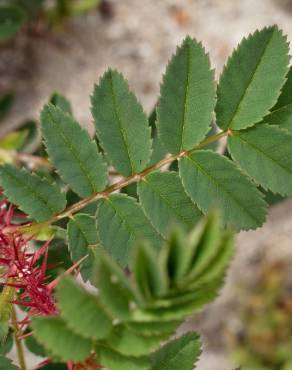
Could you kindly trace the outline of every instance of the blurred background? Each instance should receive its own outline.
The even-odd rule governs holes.
[[[240,40],[251,32],[266,25],[277,24],[288,36],[288,40],[292,42],[292,0],[114,0],[53,1],[39,0],[0,0],[0,137],[27,120],[37,120],[41,108],[55,90],[63,94],[72,102],[75,117],[86,127],[92,128],[89,97],[103,72],[109,67],[117,68],[125,75],[147,112],[151,111],[157,99],[160,82],[168,60],[182,39],[188,34],[202,41],[210,55],[211,61],[218,77],[227,58]],[[237,253],[230,269],[222,295],[203,312],[187,322],[184,326],[195,328],[203,337],[205,350],[198,365],[200,370],[230,370],[240,366],[244,369],[292,370],[292,200],[273,200],[274,204],[269,213],[268,221],[261,230],[240,233],[237,238]],[[8,16],[9,24],[3,22]]]

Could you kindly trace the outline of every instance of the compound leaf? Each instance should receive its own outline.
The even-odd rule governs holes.
[[[198,336],[194,333],[188,333],[184,335],[165,344],[162,348],[155,352],[152,356],[151,362],[152,362],[151,370],[175,370],[179,369],[188,370],[192,370],[201,352],[201,344]]]
[[[123,265],[128,264],[128,259],[133,247],[133,244],[137,242],[137,239],[145,239],[150,241],[155,246],[158,248],[161,246],[162,240],[161,236],[155,230],[143,212],[141,207],[134,198],[129,197],[124,194],[114,194],[106,199],[101,199],[97,212],[97,222],[99,235],[101,243],[110,254]]]
[[[81,258],[87,255],[89,256],[82,262],[80,272],[82,277],[84,281],[90,280],[94,263],[94,254],[97,247],[98,243],[97,231],[95,218],[90,216],[86,214],[77,214],[70,220],[67,227],[68,239],[68,245],[70,252],[71,258],[74,263],[78,262]]]
[[[205,214],[211,207],[219,206],[221,210],[224,223],[233,225],[238,229],[254,229],[262,225],[265,219],[266,209],[266,205],[261,194],[256,188],[254,184],[237,168],[233,162],[218,154],[208,150],[206,151],[200,150],[195,152],[187,157],[180,160],[179,165],[183,184],[188,194]]]
[[[10,165],[5,165],[0,167],[0,179],[1,185],[4,189],[4,192],[7,197],[12,203],[17,205],[23,211],[39,222],[48,220],[50,218],[55,214],[62,211],[66,205],[66,199],[65,194],[60,192],[59,188],[54,184],[49,183],[46,179],[41,178],[35,174],[30,173],[24,169],[19,169]]]
[[[179,223],[185,230],[190,230],[199,219],[201,217],[201,213],[197,207],[186,194],[178,175],[174,172],[155,172],[145,177],[138,185],[138,192],[141,204],[146,214],[156,229],[165,237],[167,236],[170,226],[175,223]]]
[[[201,44],[189,37],[187,37],[174,55],[169,64],[166,71],[161,88],[161,96],[158,107],[158,130],[160,138],[168,151],[175,154],[183,150],[190,149],[200,142],[206,135],[210,127],[213,112],[215,103],[215,93],[214,72],[211,70],[209,58]]]
[[[92,99],[92,111],[97,132],[98,139],[107,156],[113,165],[122,175],[127,176],[142,171],[150,160],[151,150],[151,130],[148,124],[147,117],[143,111],[134,94],[130,91],[127,83],[121,74],[112,70],[108,70],[101,79],[99,85],[95,87]]]
[[[70,329],[79,334],[87,338],[91,338],[97,340],[105,338],[109,335],[112,328],[112,321],[100,305],[96,297],[86,291],[75,283],[72,278],[64,277],[59,284],[57,288],[57,292],[58,306],[61,311],[61,315]]]
[[[260,124],[255,127],[243,131],[235,132],[228,137],[228,147],[232,156],[247,173],[266,189],[269,189],[274,192],[279,194],[292,196],[292,134],[273,125]]]
[[[218,98],[216,109],[217,119],[217,124],[223,129],[231,128],[234,129],[243,129],[252,126],[261,120],[275,104],[280,94],[281,87],[283,86],[288,69],[289,58],[288,53],[288,44],[286,38],[276,26],[272,26],[256,32],[242,41],[229,59],[220,78],[217,94]]]
[[[41,125],[47,151],[51,160],[61,177],[72,187],[73,191],[82,197],[86,197],[103,190],[107,183],[107,174],[106,167],[101,155],[98,151],[96,144],[90,137],[87,131],[80,126],[73,118],[72,116],[50,103],[45,106],[41,114]]]
[[[76,334],[76,333],[69,329],[65,322],[61,318],[54,316],[47,317],[36,317],[32,318],[31,326],[33,331],[33,334],[39,343],[43,345],[52,355],[58,359],[65,361],[69,361],[80,362],[86,359],[90,354],[92,346],[91,340],[85,338]]]

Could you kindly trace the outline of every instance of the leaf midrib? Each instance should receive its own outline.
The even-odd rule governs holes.
[[[120,130],[123,144],[124,144],[125,151],[131,168],[131,174],[135,173],[134,165],[132,161],[128,147],[127,138],[127,136],[124,130],[123,123],[120,117],[119,112],[118,106],[115,95],[114,88],[114,83],[112,73],[110,73],[110,84],[112,100],[113,104],[114,112],[118,126]]]
[[[217,188],[222,189],[224,193],[225,193],[238,205],[240,209],[244,210],[244,211],[250,218],[254,220],[258,223],[261,223],[261,220],[258,220],[249,210],[242,206],[242,205],[237,198],[234,197],[232,193],[231,193],[227,190],[219,183],[218,183],[214,177],[213,177],[200,166],[193,158],[189,156],[189,157],[186,158],[194,162],[195,165],[199,168],[201,172],[209,178],[211,182],[213,182]]]
[[[232,128],[235,118],[239,112],[242,104],[246,95],[249,90],[252,83],[255,78],[255,76],[262,61],[265,55],[267,49],[271,41],[274,36],[274,29],[271,36],[267,41],[259,60],[246,86],[247,86],[244,90],[237,105],[234,110],[231,121],[229,121],[229,123],[227,126],[227,127]]]
[[[6,171],[6,175],[16,182],[21,186],[29,191],[43,204],[45,205],[48,210],[52,213],[50,214],[55,214],[57,211],[53,208],[52,207],[50,203],[38,193],[30,186],[25,182],[21,182],[23,181],[12,174]]]
[[[173,207],[172,205],[167,198],[160,193],[158,188],[157,188],[150,182],[145,179],[144,181],[162,198],[169,206],[169,208],[175,211],[177,211],[177,208]],[[189,224],[189,220],[185,219],[185,218],[180,212],[176,213],[185,223]]]
[[[187,74],[185,91],[184,100],[184,105],[182,118],[181,127],[180,137],[181,137],[180,151],[183,150],[185,126],[186,126],[186,118],[188,107],[187,100],[189,91],[190,79],[190,73],[191,67],[190,69],[191,61],[191,56],[190,45],[188,44],[186,49],[187,65]]]
[[[283,164],[276,161],[276,160],[267,154],[267,153],[255,146],[256,145],[251,143],[247,140],[242,138],[243,137],[239,135],[241,134],[235,134],[235,138],[236,137],[240,139],[245,143],[254,149],[254,151],[255,151],[262,154],[264,157],[268,158],[271,162],[275,164],[279,167],[280,167],[284,170],[290,175],[292,175],[292,170],[288,168],[287,167],[282,165]],[[292,135],[291,137],[291,142],[292,140]]]
[[[79,158],[78,151],[76,151],[74,146],[72,146],[71,142],[66,138],[62,125],[58,125],[55,121],[51,111],[49,111],[49,114],[51,118],[51,122],[55,125],[55,128],[59,129],[59,133],[60,133],[62,138],[65,145],[76,160],[77,164],[78,164],[80,169],[84,176],[88,181],[87,182],[90,186],[93,194],[94,193],[98,190],[95,189],[95,185],[89,174],[90,172],[91,171],[87,171],[83,164],[82,160]],[[80,126],[80,129],[82,134],[86,134],[86,132],[82,132],[82,128]],[[54,155],[54,151],[53,149],[52,156]],[[91,143],[88,144],[91,145]]]

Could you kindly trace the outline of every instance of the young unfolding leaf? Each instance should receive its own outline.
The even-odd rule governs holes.
[[[104,189],[107,182],[107,171],[101,155],[98,151],[96,144],[89,136],[88,132],[79,125],[71,116],[52,104],[48,104],[44,108],[41,114],[41,125],[47,151],[52,162],[60,175],[72,188],[76,193],[82,197],[89,196]]]
[[[263,224],[266,212],[266,205],[261,194],[256,188],[254,184],[237,168],[233,162],[222,156],[214,152],[201,150],[195,152],[187,157],[180,160],[179,166],[183,184],[187,192],[193,201],[197,203],[200,209],[206,214],[211,207],[219,206],[221,210],[224,223],[233,225],[238,229],[254,229]]]
[[[292,196],[292,134],[276,126],[261,124],[253,128],[242,131],[236,132],[229,136],[228,141],[228,147],[232,156],[249,175],[265,188],[279,194]]]
[[[165,238],[168,233],[169,228],[172,224],[179,223],[185,230],[190,230],[200,218],[201,212],[186,194],[178,175],[174,172],[155,172],[145,177],[138,185],[138,192],[141,204],[146,214],[154,226]]]
[[[61,193],[57,185],[49,183],[47,180],[41,178],[35,174],[30,173],[24,169],[17,169],[16,167],[9,165],[0,166],[0,181],[1,185],[4,189],[4,193],[11,202],[19,206],[20,209],[37,221],[45,221],[57,213],[62,211],[66,205],[66,198],[64,193]]]
[[[64,277],[61,281],[57,289],[57,293],[58,305],[61,310],[61,317],[65,320],[69,328],[78,334],[87,338],[92,338],[96,340],[105,338],[109,335],[112,328],[112,320],[105,312],[96,298],[77,285],[70,277]]]
[[[185,370],[192,370],[201,353],[201,344],[198,336],[194,333],[187,333],[180,337],[171,341],[165,345],[151,356],[151,370],[176,370],[180,369]]]
[[[85,282],[91,279],[92,272],[94,261],[94,256],[98,243],[97,231],[95,218],[85,214],[78,214],[70,220],[67,227],[68,239],[68,245],[70,252],[71,258],[74,263],[78,262],[79,260],[87,255],[89,256],[82,262],[80,272],[82,277]]]
[[[98,231],[101,243],[109,253],[113,255],[122,265],[126,265],[134,244],[139,238],[148,240],[159,249],[162,241],[162,237],[158,234],[144,214],[141,207],[136,201],[136,200],[123,194],[114,194],[100,202],[97,213],[97,219]]]
[[[92,341],[76,334],[75,332],[68,328],[67,324],[60,318],[55,316],[50,316],[48,317],[36,317],[32,318],[31,326],[35,337],[54,357],[63,361],[69,361],[80,362],[86,359],[90,354],[92,347]]]
[[[214,73],[211,69],[209,59],[202,45],[195,40],[187,37],[174,55],[169,64],[166,71],[161,88],[161,95],[158,106],[158,128],[160,139],[170,153],[177,153],[183,150],[190,149],[200,142],[206,135],[210,127],[213,112],[215,103],[215,92]]]
[[[140,244],[135,248],[133,261],[132,264],[132,271],[136,284],[136,288],[142,300],[146,301],[150,301],[157,296],[165,294],[168,290],[169,286],[169,282],[167,274],[167,268],[165,260],[160,259],[161,264],[156,263],[159,258],[158,253],[152,247],[145,243],[144,244]]]
[[[261,120],[275,104],[280,94],[281,87],[283,86],[288,69],[289,58],[288,51],[288,44],[286,38],[276,26],[272,26],[256,32],[242,41],[229,59],[220,78],[217,94],[218,98],[216,109],[217,123],[222,129],[232,128],[233,129],[243,129],[252,126]]]
[[[92,99],[92,110],[98,137],[107,157],[113,165],[122,175],[127,176],[142,171],[150,160],[151,150],[151,132],[147,118],[141,106],[138,102],[134,94],[130,91],[127,83],[124,79],[122,75],[115,71],[109,69],[101,79],[99,85],[95,87]]]

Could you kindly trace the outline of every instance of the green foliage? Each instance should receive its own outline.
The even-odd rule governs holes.
[[[0,355],[0,370],[19,370],[19,368],[14,365],[13,365],[11,360]]]
[[[78,335],[69,329],[65,322],[61,318],[54,316],[49,316],[47,317],[37,317],[33,318],[31,326],[35,334],[37,339],[53,357],[54,359],[58,359],[66,361],[70,360],[78,362],[85,360],[90,355],[91,347],[91,341]]]
[[[68,245],[70,252],[71,257],[73,262],[75,263],[85,256],[88,256],[82,264],[80,271],[82,277],[84,281],[90,280],[91,278],[95,252],[99,242],[98,238],[95,218],[85,214],[79,214],[73,217],[69,222],[67,227],[68,235]]]
[[[252,126],[261,120],[275,104],[285,81],[285,77],[288,71],[288,65],[290,57],[288,55],[288,43],[280,30],[275,25],[256,32],[242,41],[229,59],[220,78],[217,94],[218,94],[218,100],[216,108],[217,123],[223,129],[231,128],[236,130],[246,128]]]
[[[104,189],[107,182],[106,167],[94,141],[91,140],[88,133],[69,115],[58,107],[48,104],[43,110],[41,114],[41,119],[42,131],[45,141],[47,151],[52,162],[60,175],[72,188],[76,193],[82,197],[86,197]]]
[[[15,289],[11,287],[7,286],[5,286],[1,292],[0,295],[0,344],[1,348],[6,341],[7,336],[9,331],[9,321],[11,317],[12,309],[12,305],[11,300],[12,302],[15,296]],[[0,354],[3,354],[2,353],[1,349],[0,350]]]
[[[188,194],[204,213],[208,211],[211,207],[219,206],[223,213],[223,217],[226,223],[232,224],[238,229],[254,229],[263,223],[265,219],[266,209],[265,203],[260,193],[252,182],[237,168],[233,162],[222,156],[211,151],[197,151],[187,157],[182,159],[179,164],[183,184]],[[237,191],[233,192],[234,184],[236,184]]]
[[[150,222],[146,217],[141,207],[136,201],[136,200],[123,194],[114,194],[107,198],[100,201],[97,213],[97,221],[99,238],[104,248],[110,252],[122,265],[126,265],[134,243],[136,242],[137,238],[146,238],[152,242],[157,248],[160,246],[162,238],[153,227]]]
[[[27,170],[23,169],[20,170],[10,165],[5,165],[0,168],[0,181],[2,186],[5,190],[5,194],[14,204],[18,205],[20,209],[38,221],[44,221],[51,217],[55,214],[62,211],[66,205],[66,199],[64,194],[60,192],[57,185],[51,184],[46,180],[41,178],[35,174],[31,174]]]
[[[158,124],[159,135],[163,143],[168,151],[175,154],[183,150],[191,149],[203,139],[209,130],[215,103],[215,90],[214,73],[210,68],[210,64],[209,59],[201,44],[191,38],[187,37],[181,46],[171,60],[166,70],[161,89],[161,95],[158,106]]]
[[[196,362],[200,354],[200,343],[199,339],[197,335],[193,333],[187,333],[179,338],[171,341],[155,353],[153,354],[152,359],[152,366],[151,370],[174,370],[179,369],[188,370],[192,370],[195,362]]]
[[[21,28],[26,19],[25,13],[24,13],[20,7],[13,6],[7,5],[1,5],[0,3],[0,43],[10,38],[15,35],[17,31]]]
[[[252,178],[263,187],[279,194],[292,196],[292,134],[280,129],[279,127],[262,124],[244,131],[235,132],[228,138],[229,150],[231,155]]]
[[[138,185],[138,192],[144,211],[155,227],[165,238],[168,233],[168,229],[170,225],[177,223],[189,230],[193,227],[194,223],[199,220],[201,213],[195,205],[186,194],[178,175],[174,172],[155,172],[145,177]]]
[[[130,269],[132,273],[129,277],[106,252],[100,249],[96,261],[96,278],[95,285],[98,290],[98,294],[88,292],[70,277],[64,277],[57,288],[57,304],[60,311],[60,317],[32,318],[33,336],[57,359],[79,361],[84,360],[92,350],[95,350],[97,361],[110,370],[122,369],[171,370],[183,365],[183,370],[192,370],[200,352],[200,345],[197,335],[190,333],[169,342],[161,348],[161,343],[168,339],[173,333],[179,322],[216,296],[222,281],[233,250],[232,232],[222,230],[217,214],[213,214],[202,220],[189,235],[180,230],[172,230],[169,240],[159,250],[150,244],[141,241],[134,250]],[[222,259],[223,254],[229,258]]]
[[[257,32],[242,41],[229,60],[220,79],[215,109],[215,83],[208,57],[200,43],[187,37],[170,61],[163,79],[157,111],[148,118],[122,75],[110,69],[101,78],[93,93],[91,101],[97,139],[92,139],[73,117],[70,102],[56,92],[41,113],[42,134],[48,155],[40,144],[28,158],[16,152],[17,147],[28,151],[26,132],[11,134],[2,141],[1,160],[16,164],[0,166],[0,182],[6,197],[32,218],[31,223],[17,227],[17,231],[37,239],[60,238],[57,243],[51,242],[48,263],[53,265],[52,278],[56,278],[61,260],[65,269],[72,263],[82,263],[77,267],[84,281],[95,285],[99,293],[89,293],[68,278],[62,281],[56,291],[57,305],[61,316],[33,318],[32,323],[33,334],[47,355],[56,361],[88,362],[95,353],[97,361],[110,370],[122,369],[173,370],[182,365],[190,370],[198,357],[199,347],[197,338],[189,334],[160,348],[161,342],[166,342],[185,318],[215,298],[224,280],[224,273],[232,254],[232,237],[229,231],[222,231],[217,217],[213,214],[199,223],[195,230],[186,236],[201,215],[209,213],[211,208],[219,208],[224,227],[242,230],[255,229],[264,223],[267,210],[264,194],[268,191],[286,196],[292,196],[292,141],[290,112],[292,75],[288,70],[289,55],[286,39],[275,25]],[[227,136],[229,155],[216,154],[217,141]],[[34,137],[36,124],[22,129],[28,131],[28,137]],[[35,168],[35,173],[15,167],[21,165]],[[179,224],[179,229],[172,230],[173,224]]]
[[[264,122],[271,123],[269,124],[279,125],[280,128],[284,128],[291,132],[292,132],[292,74],[292,68],[290,68],[288,73],[286,82],[283,87],[281,94],[276,105],[272,108],[271,113],[264,118]]]
[[[95,86],[94,93],[92,97],[92,112],[94,117],[95,125],[101,145],[112,164],[122,175],[127,176],[139,172],[144,169],[150,159],[151,147],[150,129],[148,126],[148,121],[143,109],[132,92],[129,91],[128,85],[121,74],[115,71],[110,70],[101,78],[99,86]]]

